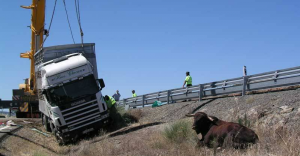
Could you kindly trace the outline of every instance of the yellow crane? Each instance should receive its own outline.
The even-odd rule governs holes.
[[[34,56],[36,52],[42,48],[44,43],[44,35],[48,36],[50,29],[55,9],[57,0],[55,2],[52,16],[48,30],[44,29],[45,21],[45,14],[46,0],[32,0],[32,4],[29,6],[21,6],[21,8],[27,9],[31,9],[31,23],[30,27],[31,31],[31,40],[30,44],[31,46],[30,51],[25,52],[20,54],[20,58],[26,58],[30,59],[30,74],[28,79],[25,79],[25,84],[19,84],[19,89],[13,89],[13,96],[12,100],[14,101],[16,106],[18,106],[18,110],[16,113],[17,119],[19,115],[19,117],[38,116],[39,112],[38,103],[38,95],[39,93],[36,86],[35,60]],[[75,0],[76,11],[79,27],[80,25],[81,40],[83,44],[83,33],[81,27],[80,21],[79,2],[78,0]],[[68,21],[70,30],[73,38],[72,30],[71,29],[66,8],[65,0],[63,0]]]
[[[36,51],[42,48],[43,42],[44,29],[45,13],[45,1],[47,0],[32,0],[32,4],[29,6],[20,6],[23,8],[32,10],[31,23],[30,27],[31,29],[31,50],[25,53],[21,53],[20,56],[22,58],[29,58],[30,60],[30,74],[29,79],[24,83],[26,84],[20,84],[19,87],[20,89],[24,89],[26,95],[35,95],[36,93],[35,80],[35,74],[34,63],[35,63],[34,59],[34,55]]]
[[[27,9],[31,9],[32,12],[31,17],[31,23],[30,27],[31,31],[31,40],[30,44],[31,46],[30,51],[25,52],[20,54],[21,59],[22,58],[29,58],[30,60],[30,74],[28,79],[25,79],[25,83],[23,84],[19,84],[19,90],[17,89],[13,89],[13,100],[15,104],[15,107],[17,107],[16,116],[17,118],[22,117],[20,118],[29,117],[39,117],[38,101],[37,96],[35,76],[35,63],[34,56],[37,51],[41,48],[42,48],[43,42],[43,37],[45,30],[44,31],[45,11],[45,6],[46,0],[32,0],[32,4],[29,6],[20,6],[23,8]]]

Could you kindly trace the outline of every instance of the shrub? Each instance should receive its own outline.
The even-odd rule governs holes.
[[[125,107],[117,106],[114,110],[113,107],[110,111],[110,118],[111,120],[108,127],[109,129],[109,131],[114,130],[116,130],[124,127],[131,123],[139,122],[139,120],[142,116],[142,110],[140,109],[131,110],[127,111],[123,108]]]
[[[48,156],[46,154],[39,152],[36,151],[33,155],[34,156]]]
[[[126,123],[130,123],[139,122],[139,121],[142,116],[142,110],[140,109],[135,109],[133,110],[129,110],[128,112],[124,113],[123,118],[124,119]]]
[[[167,126],[162,133],[163,136],[168,140],[174,143],[182,143],[183,141],[193,139],[193,134],[195,134],[192,129],[191,123],[186,121],[181,120],[176,122],[171,125]]]
[[[238,122],[239,124],[249,128],[251,127],[251,121],[247,119],[247,115],[245,113],[244,118],[242,118],[238,117]]]
[[[116,106],[117,111],[120,115],[124,115],[126,112],[125,108],[122,106]]]
[[[246,99],[246,103],[249,104],[253,103],[254,102],[254,98],[252,97],[250,97]]]

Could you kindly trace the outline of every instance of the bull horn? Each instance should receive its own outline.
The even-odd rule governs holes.
[[[209,116],[208,115],[208,119],[212,121],[213,123],[214,119]]]
[[[196,115],[194,114],[186,114],[187,117],[194,117]]]

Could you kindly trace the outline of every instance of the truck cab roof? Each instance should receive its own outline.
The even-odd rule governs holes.
[[[68,81],[72,79],[76,79],[83,76],[89,75],[93,73],[92,67],[88,60],[81,54],[69,54],[71,55],[66,55],[65,58],[59,58],[57,61],[53,60],[45,63],[41,65],[41,70],[43,77],[47,79],[48,85],[46,86],[58,85],[56,84],[64,83],[64,81]]]

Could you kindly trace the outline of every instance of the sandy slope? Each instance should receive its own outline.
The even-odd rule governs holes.
[[[179,102],[155,108],[142,108],[142,117],[139,122],[116,132],[105,133],[91,139],[79,141],[76,145],[62,146],[58,146],[53,136],[46,137],[31,130],[32,126],[42,130],[42,126],[37,122],[32,125],[26,125],[12,136],[2,142],[0,152],[5,155],[32,155],[42,153],[46,155],[130,155],[149,155],[149,153],[160,155],[184,155],[184,153],[180,153],[180,147],[172,149],[174,151],[169,151],[157,148],[152,148],[152,143],[155,139],[155,134],[160,132],[166,124],[185,118],[185,114],[192,113],[199,111],[203,111],[210,115],[215,116],[224,120],[237,122],[238,117],[244,117],[245,113],[251,122],[251,126],[255,129],[256,125],[263,124],[270,127],[274,130],[280,130],[287,128],[300,134],[300,89],[296,90],[285,91],[262,94],[250,95],[242,97],[230,97],[211,100],[184,102]],[[285,109],[279,108],[286,105]],[[97,153],[91,153],[92,150]],[[191,121],[193,119],[186,119]]]

